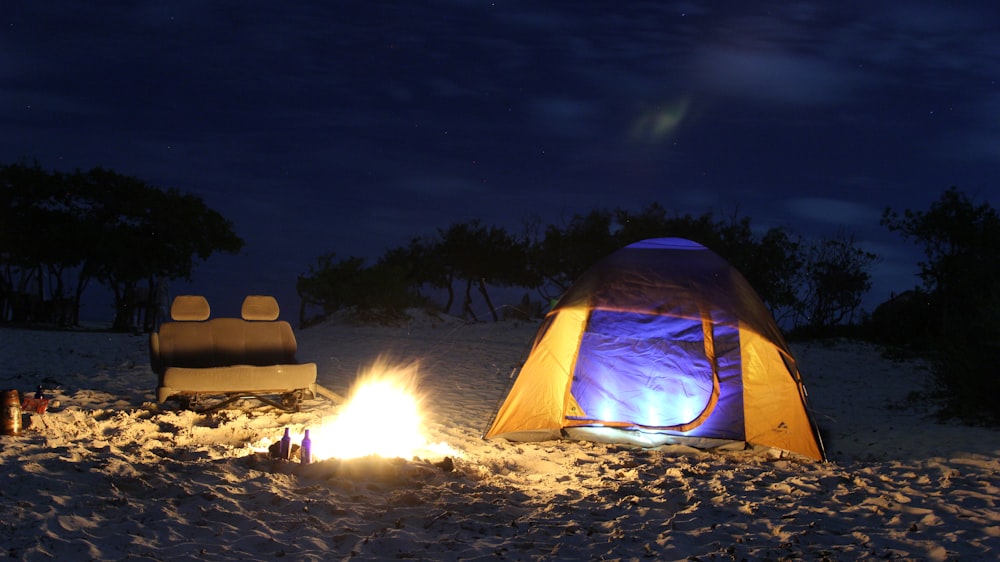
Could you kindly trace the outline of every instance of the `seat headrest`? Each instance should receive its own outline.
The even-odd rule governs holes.
[[[253,321],[272,321],[278,318],[280,311],[278,304],[275,298],[271,296],[251,295],[245,298],[243,302],[241,315],[244,320]]]
[[[178,295],[173,300],[170,311],[171,319],[175,321],[203,321],[208,319],[210,315],[210,307],[206,298],[199,295]]]

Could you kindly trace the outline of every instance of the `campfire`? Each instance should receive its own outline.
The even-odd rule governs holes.
[[[347,402],[340,406],[335,416],[320,426],[310,428],[313,462],[334,458],[345,460],[372,456],[409,459],[459,455],[445,443],[430,444],[423,432],[423,417],[421,411],[425,397],[418,390],[418,363],[395,364],[381,357],[359,374],[347,396]],[[301,443],[304,434],[292,432],[292,443]],[[266,438],[263,443],[265,448],[270,444]]]

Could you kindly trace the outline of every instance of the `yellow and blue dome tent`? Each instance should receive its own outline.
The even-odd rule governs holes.
[[[808,405],[806,391],[793,356],[770,312],[740,273],[720,257],[699,243],[677,238],[657,238],[630,244],[596,263],[570,287],[544,319],[527,358],[483,436],[518,441],[538,441],[566,438],[654,447],[672,443],[708,449],[740,442],[751,447],[779,449],[818,460],[826,460],[822,442]]]

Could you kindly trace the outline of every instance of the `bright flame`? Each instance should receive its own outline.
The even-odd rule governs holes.
[[[424,398],[417,392],[418,374],[418,364],[394,365],[380,357],[369,369],[359,374],[348,396],[348,400],[332,421],[311,432],[314,458],[320,460],[333,457],[347,459],[375,455],[386,457],[412,457],[414,453],[427,445],[427,440],[421,433],[423,419],[419,409]]]
[[[400,457],[406,459],[450,456],[462,458],[463,454],[443,442],[430,444],[421,431],[423,419],[420,409],[425,396],[418,392],[418,362],[396,366],[380,356],[368,369],[360,372],[349,393],[345,404],[341,405],[335,417],[318,427],[310,428],[313,461],[320,461],[331,458],[350,459],[371,456],[389,458]],[[266,452],[272,443],[271,439],[266,438],[250,447],[259,452]],[[300,444],[304,434],[292,432],[292,443]]]

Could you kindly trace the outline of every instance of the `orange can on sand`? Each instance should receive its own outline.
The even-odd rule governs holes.
[[[22,414],[19,396],[17,390],[5,390],[2,396],[2,405],[0,405],[0,417],[2,417],[2,434],[7,435],[19,435],[22,428]]]

